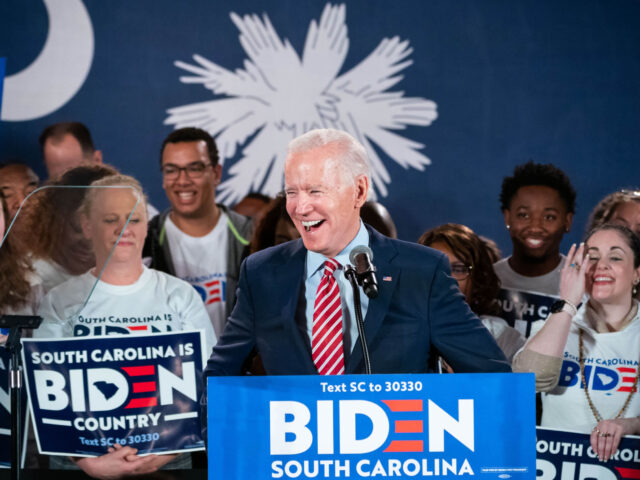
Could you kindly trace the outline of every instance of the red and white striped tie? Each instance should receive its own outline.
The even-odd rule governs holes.
[[[324,262],[324,273],[317,290],[314,310],[312,332],[312,358],[320,375],[339,375],[344,373],[344,359],[342,325],[342,314],[339,287],[333,276],[334,271],[339,267],[339,263],[332,258]]]

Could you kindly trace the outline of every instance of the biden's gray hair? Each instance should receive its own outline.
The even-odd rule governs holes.
[[[346,132],[334,129],[314,129],[294,139],[289,143],[287,151],[287,159],[293,155],[306,152],[310,150],[327,146],[338,147],[341,151],[342,155],[340,159],[341,165],[351,176],[354,181],[359,176],[364,174],[367,178],[370,186],[371,182],[370,168],[366,151],[362,144]]]

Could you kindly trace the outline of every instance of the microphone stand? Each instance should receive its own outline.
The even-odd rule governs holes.
[[[9,351],[10,355],[9,380],[10,392],[12,445],[11,452],[11,480],[20,480],[21,436],[21,426],[20,422],[21,406],[22,375],[21,354],[22,346],[20,341],[23,328],[36,328],[40,325],[42,318],[38,316],[2,315],[0,318],[0,326],[10,329],[5,348]]]
[[[344,272],[345,276],[349,281],[352,287],[354,295],[354,307],[360,343],[362,348],[366,374],[371,374],[371,367],[369,353],[365,335],[360,298],[360,293],[358,285],[361,281],[358,277],[354,268],[350,265],[346,265]]]

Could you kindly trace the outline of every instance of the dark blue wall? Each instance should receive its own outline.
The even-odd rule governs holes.
[[[430,127],[412,127],[395,132],[426,145],[421,152],[433,161],[424,171],[403,168],[383,154],[383,160],[391,176],[388,196],[382,199],[394,216],[401,238],[414,241],[424,229],[449,221],[467,224],[481,234],[494,238],[507,253],[511,246],[499,210],[498,195],[502,177],[512,172],[514,166],[530,159],[554,163],[569,174],[578,193],[578,209],[573,229],[564,242],[579,240],[590,209],[603,195],[620,187],[640,184],[639,166],[640,86],[640,3],[633,1],[396,0],[392,1],[353,0],[346,3],[350,47],[341,73],[356,65],[376,47],[383,37],[399,36],[411,42],[413,64],[400,72],[405,78],[391,90],[435,101],[439,116]],[[229,14],[267,13],[280,37],[287,38],[301,55],[310,20],[319,18],[326,2],[305,0],[254,1],[162,0],[113,1],[85,0],[95,31],[95,55],[89,76],[77,95],[56,112],[32,121],[0,124],[0,158],[22,157],[44,175],[36,139],[44,125],[74,118],[89,125],[106,161],[140,178],[156,206],[166,206],[158,164],[158,146],[173,127],[163,124],[169,108],[216,98],[200,85],[187,85],[178,80],[185,73],[173,65],[175,60],[189,61],[196,52],[228,69],[241,68],[246,57]],[[47,36],[47,13],[41,0],[8,0],[0,4],[0,56],[7,56],[7,76],[22,70],[37,56]],[[226,162],[225,173],[237,158]]]

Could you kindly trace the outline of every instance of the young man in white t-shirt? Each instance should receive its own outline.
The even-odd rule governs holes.
[[[218,152],[214,141],[208,133],[201,129],[188,127],[174,131],[164,140],[161,151],[161,166],[163,174],[163,186],[172,207],[151,220],[143,256],[150,259],[150,267],[172,274],[188,282],[198,291],[204,302],[217,336],[221,335],[227,318],[235,302],[235,293],[241,262],[248,252],[249,239],[252,227],[251,220],[215,203],[215,189],[221,179],[221,167],[218,162]]]
[[[574,213],[576,194],[566,174],[552,164],[538,164],[529,162],[515,168],[513,176],[504,178],[500,198],[501,205],[506,227],[510,234],[513,246],[512,255],[494,264],[494,270],[501,282],[501,287],[505,289],[533,294],[529,300],[537,298],[543,303],[542,297],[551,297],[547,300],[550,304],[559,292],[560,272],[563,266],[565,257],[560,252],[560,244],[564,235],[570,230]],[[533,325],[523,333],[527,336],[539,330],[546,315],[533,321]],[[534,307],[534,311],[547,310]]]
[[[537,164],[532,161],[515,167],[513,176],[503,178],[500,201],[506,227],[510,234],[513,246],[512,255],[494,264],[494,271],[500,280],[502,289],[500,294],[503,311],[500,316],[513,322],[513,326],[527,337],[533,336],[543,325],[551,305],[559,293],[560,273],[566,258],[560,252],[560,244],[564,235],[570,230],[575,209],[576,193],[567,175],[552,164]],[[540,424],[541,405],[539,394],[536,399],[537,403],[537,424]],[[519,299],[520,312],[515,314],[518,310],[515,299]]]

